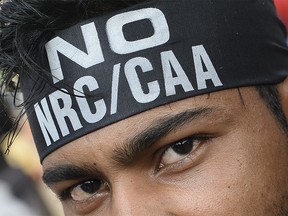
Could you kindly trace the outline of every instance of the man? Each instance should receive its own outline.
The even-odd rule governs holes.
[[[273,215],[288,215],[288,151],[287,128],[288,104],[288,52],[285,42],[285,28],[276,15],[273,2],[269,0],[198,0],[110,1],[59,1],[13,0],[2,7],[0,17],[2,23],[1,52],[1,65],[4,70],[5,85],[16,72],[19,77],[26,110],[44,170],[43,180],[59,197],[63,204],[66,215]]]

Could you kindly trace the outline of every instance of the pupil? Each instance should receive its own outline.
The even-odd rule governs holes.
[[[173,145],[172,148],[177,154],[184,155],[188,154],[193,148],[193,142],[190,140],[184,140],[180,141]]]
[[[81,185],[81,189],[85,192],[91,194],[93,194],[99,190],[101,186],[101,181],[88,181],[86,182]]]

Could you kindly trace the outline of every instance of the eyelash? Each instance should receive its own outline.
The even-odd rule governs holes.
[[[207,134],[197,134],[179,140],[169,144],[160,149],[160,156],[157,164],[158,168],[157,167],[156,172],[158,172],[162,171],[162,169],[168,168],[172,166],[176,168],[177,167],[181,166],[181,160],[175,163],[171,164],[167,166],[161,167],[160,166],[161,161],[164,155],[167,151],[169,148],[173,147],[176,143],[187,140],[192,140],[192,142],[198,140],[201,142],[199,146],[196,149],[196,150],[200,147],[206,142],[212,138],[212,136]],[[88,179],[82,181],[77,183],[70,187],[64,190],[58,194],[58,197],[60,201],[65,201],[72,198],[71,195],[71,191],[77,187],[78,186],[90,180]],[[190,153],[187,154],[187,156],[193,154],[193,151],[194,153],[195,149],[192,149]]]
[[[76,187],[81,184],[85,182],[85,181],[78,183],[64,190],[59,194],[58,193],[58,197],[60,201],[64,201],[70,199],[71,199],[71,191]]]
[[[189,156],[193,154],[195,150],[196,150],[211,139],[212,137],[212,135],[204,134],[194,134],[196,135],[189,136],[185,138],[179,140],[169,144],[163,147],[160,151],[160,155],[157,165],[158,163],[157,167],[156,172],[159,172],[166,168],[172,167],[172,166],[176,168],[180,166],[181,166],[182,163],[181,162]],[[192,150],[188,153],[186,157],[179,161],[169,165],[162,167],[160,167],[160,164],[162,159],[164,155],[168,150],[168,149],[172,147],[178,143],[186,140],[192,140],[192,142],[196,141],[196,140],[200,141],[200,143],[198,147],[196,149],[192,148]]]
[[[73,185],[74,186],[69,187],[58,194],[58,197],[60,201],[65,201],[69,199],[72,199],[71,195],[71,191],[77,187],[78,186],[85,183],[85,182],[89,181],[93,181],[96,179],[88,179],[84,180]]]

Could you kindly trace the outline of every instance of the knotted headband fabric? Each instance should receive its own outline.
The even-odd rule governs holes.
[[[41,160],[60,147],[76,139],[96,130],[131,116],[156,107],[190,97],[231,88],[280,83],[288,74],[288,52],[285,42],[285,30],[283,25],[277,18],[272,0],[154,0],[82,22],[67,29],[57,32],[46,44],[44,49],[40,49],[34,56],[35,60],[45,69],[51,73],[49,81],[41,82],[42,77],[23,77],[21,83],[24,95],[27,101],[34,95],[27,106],[29,114],[29,120]]]

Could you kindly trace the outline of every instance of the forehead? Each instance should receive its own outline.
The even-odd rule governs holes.
[[[265,106],[261,106],[262,102],[257,93],[252,89],[247,88],[241,90],[235,89],[222,91],[200,96],[194,97],[176,102],[167,105],[152,109],[120,121],[93,132],[73,141],[51,153],[43,160],[44,169],[53,165],[69,163],[81,163],[87,154],[95,152],[98,161],[100,156],[104,161],[115,148],[134,138],[138,135],[152,127],[158,122],[163,122],[163,119],[166,119],[175,116],[188,110],[194,110],[206,108],[211,109],[212,112],[206,113],[194,122],[196,124],[200,122],[204,124],[211,124],[216,121],[226,123],[234,121],[237,123],[247,112],[247,108],[251,109],[255,111],[258,103],[260,107],[257,113],[261,113]],[[244,100],[245,105],[244,105],[242,100]],[[102,154],[99,156],[99,151]]]

